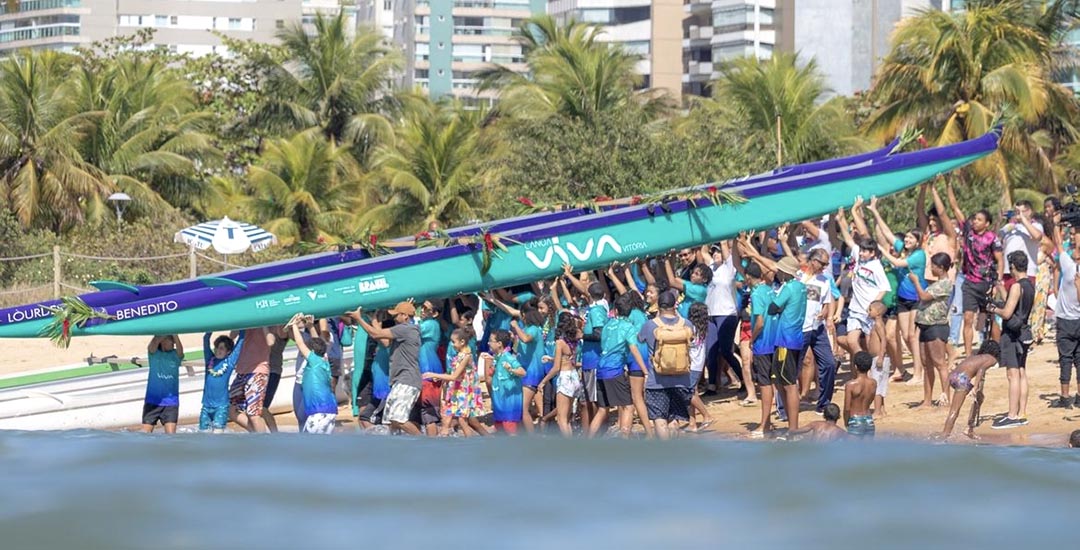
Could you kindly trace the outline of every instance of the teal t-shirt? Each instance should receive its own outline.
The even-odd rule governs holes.
[[[806,285],[797,280],[792,280],[783,284],[779,292],[773,299],[773,304],[783,309],[778,316],[775,334],[775,346],[796,350],[801,350],[804,346],[804,341],[802,328],[805,320],[807,298]]]
[[[912,301],[918,301],[918,295],[914,284],[909,277],[909,273],[915,273],[918,277],[923,288],[928,286],[925,279],[926,261],[927,261],[925,251],[920,248],[912,252],[906,259],[908,266],[903,268],[896,268],[897,286],[897,296],[903,300]]]
[[[493,419],[498,422],[515,422],[520,421],[522,412],[522,379],[509,372],[506,367],[516,369],[522,367],[518,359],[510,351],[505,351],[494,360],[492,367],[492,399]]]
[[[604,327],[608,320],[608,312],[606,308],[598,304],[594,304],[589,307],[586,316],[586,323],[584,329],[584,334],[592,334],[595,329]],[[601,343],[593,341],[583,341],[581,346],[582,360],[582,370],[595,370],[598,366],[601,354]]]
[[[154,406],[179,406],[179,368],[181,364],[181,359],[175,351],[162,351],[158,350],[149,354],[149,371],[145,397],[145,403]]]
[[[531,337],[530,343],[520,339],[517,343],[518,356],[520,361],[526,369],[525,385],[534,386],[542,379],[545,373],[543,369],[541,360],[544,354],[543,328],[536,325],[526,325],[520,328],[525,334]]]
[[[437,319],[428,318],[421,321],[419,325],[421,342],[419,352],[419,365],[421,373],[443,373],[444,369],[439,359],[437,351],[441,336],[441,328]]]
[[[774,294],[770,286],[763,283],[753,288],[751,292],[751,331],[761,317],[764,322],[762,330],[751,346],[754,355],[771,355],[775,348],[775,328],[778,316],[768,315],[768,307],[773,301]]]
[[[705,303],[707,294],[707,286],[693,283],[688,280],[683,280],[684,290],[684,298],[683,303],[679,304],[678,311],[683,318],[689,318],[689,313],[691,306],[695,303]]]
[[[627,362],[629,354],[629,346],[637,345],[637,336],[639,331],[628,318],[619,317],[608,320],[602,329],[601,344],[601,355],[597,372],[597,378],[602,380],[615,378],[623,374],[623,370]]]
[[[331,376],[329,362],[324,358],[310,351],[306,357],[302,383],[302,389],[305,413],[309,416],[315,414],[336,414],[338,410],[336,399],[331,388]]]

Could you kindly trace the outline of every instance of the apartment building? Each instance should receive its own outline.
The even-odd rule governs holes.
[[[222,50],[221,40],[209,31],[216,31],[233,38],[272,41],[276,32],[305,14],[314,14],[320,4],[335,9],[340,7],[337,2],[321,2],[317,0],[23,0],[16,3],[0,2],[0,54],[24,48],[45,49],[69,49],[111,37],[132,34],[142,28],[155,28],[154,43],[176,51],[200,55]]]

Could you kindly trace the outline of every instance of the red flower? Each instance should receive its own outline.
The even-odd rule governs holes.
[[[642,199],[640,196],[633,196],[632,195],[630,204],[633,205],[637,205],[641,203]]]
[[[533,202],[529,198],[522,196],[517,199],[520,204],[530,207],[534,207],[535,206]]]
[[[715,186],[708,186],[707,190],[709,194],[715,194],[718,192],[718,188]]]
[[[369,242],[371,246],[376,246],[378,241],[377,235],[373,234],[369,236]]]
[[[62,334],[65,338],[70,336],[70,321],[65,318],[62,324]]]
[[[924,136],[920,134],[917,139],[917,141],[920,146],[924,148],[928,147],[928,143]]]
[[[317,243],[320,244],[324,244],[325,242],[325,237],[321,235],[317,238]]]
[[[602,196],[597,196],[595,199],[596,202],[602,202],[611,201],[612,199],[611,197],[604,195],[600,195]]]
[[[486,233],[483,235],[484,243],[486,250],[491,251],[494,249],[494,241],[492,236],[490,233]]]

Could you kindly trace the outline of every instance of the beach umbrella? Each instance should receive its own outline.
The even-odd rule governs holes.
[[[226,256],[230,254],[239,254],[248,250],[260,251],[278,242],[274,235],[259,227],[251,224],[235,221],[226,217],[220,220],[206,222],[183,229],[175,234],[174,241],[180,243],[184,243],[198,250],[204,250],[212,248],[219,253]]]

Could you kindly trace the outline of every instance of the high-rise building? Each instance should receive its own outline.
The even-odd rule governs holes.
[[[549,0],[547,4],[548,13],[562,23],[572,19],[601,26],[602,32],[598,38],[602,41],[621,44],[626,50],[642,56],[636,68],[642,79],[642,88],[663,89],[677,101],[682,94],[682,53],[684,8],[682,0]]]
[[[320,15],[327,17],[335,17],[343,13],[348,27],[355,30],[358,24],[358,14],[359,8],[353,0],[302,0],[302,21],[305,29],[310,35],[314,30],[313,23],[316,17]]]
[[[365,25],[380,29],[388,41],[393,42],[395,34],[395,4],[401,4],[403,0],[355,0],[355,7],[360,25]]]
[[[405,87],[419,86],[435,98],[451,95],[468,101],[492,99],[492,94],[481,94],[476,88],[478,84],[476,72],[495,63],[523,73],[527,69],[521,47],[513,38],[527,18],[545,11],[545,0],[399,0],[393,4],[395,22],[394,43],[403,47],[406,56]]]
[[[715,77],[716,64],[732,59],[749,56],[766,59],[771,56],[776,43],[776,0],[687,0],[686,9],[687,16],[684,22],[683,56],[684,62],[683,87],[685,94],[710,96],[710,83]]]

